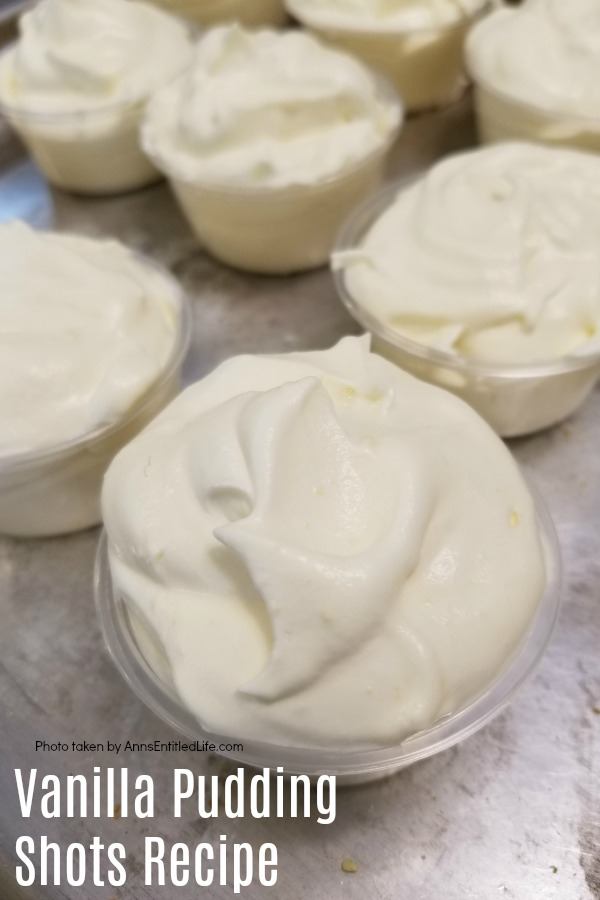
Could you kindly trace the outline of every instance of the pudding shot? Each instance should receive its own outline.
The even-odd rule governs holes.
[[[188,63],[192,45],[186,24],[155,7],[136,0],[42,0],[20,18],[18,40],[0,55],[0,111],[20,136],[49,182],[57,187],[87,194],[106,194],[136,189],[157,180],[161,176],[140,149],[139,130],[143,109],[152,92],[169,81]]]
[[[574,412],[594,386],[600,373],[600,160],[593,155],[530,144],[502,144],[446,158],[417,180],[394,186],[355,213],[344,230],[332,259],[339,291],[351,314],[374,335],[376,349],[414,374],[457,393],[475,407],[503,437],[524,434],[552,425]]]
[[[481,141],[528,140],[600,152],[600,4],[595,0],[527,0],[520,7],[502,7],[476,26],[469,36],[466,48],[468,68],[475,82],[475,101]]]
[[[188,388],[115,458],[104,481],[103,508],[110,587],[100,588],[125,607],[137,648],[170,694],[168,719],[176,723],[185,710],[203,732],[243,739],[252,765],[283,765],[291,748],[312,753],[312,771],[328,771],[323,755],[387,749],[453,715],[487,690],[507,670],[539,611],[550,577],[537,507],[508,450],[484,421],[458,398],[420,381],[369,350],[369,337],[347,338],[328,351],[233,358]],[[298,757],[287,768],[306,772]]]
[[[112,456],[170,400],[178,390],[180,367],[187,340],[187,314],[179,287],[168,274],[116,242],[55,233],[35,232],[19,221],[0,225],[0,409],[3,426],[0,436],[0,533],[21,536],[53,535],[86,528],[100,521],[100,491],[102,478]]]
[[[159,92],[149,105],[142,132],[143,145],[149,157],[168,178],[183,211],[203,246],[219,260],[242,269],[267,273],[286,273],[315,267],[326,263],[340,225],[357,203],[381,183],[387,156],[402,121],[402,108],[394,91],[357,60],[326,47],[302,31],[246,30],[234,25],[211,29],[198,42],[191,66],[171,84]]]

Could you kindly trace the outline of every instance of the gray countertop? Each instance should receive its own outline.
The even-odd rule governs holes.
[[[564,553],[567,586],[558,631],[539,670],[504,715],[464,744],[385,781],[339,792],[337,821],[329,827],[299,820],[172,820],[167,811],[154,820],[20,820],[13,767],[37,767],[41,773],[90,772],[93,764],[123,766],[155,776],[159,798],[175,766],[189,766],[204,774],[227,770],[228,764],[204,754],[100,754],[35,752],[34,740],[167,740],[175,736],[143,707],[124,684],[104,651],[93,607],[91,576],[98,531],[94,530],[67,538],[43,541],[0,540],[0,862],[0,898],[13,898],[10,882],[16,836],[46,834],[67,843],[100,833],[105,840],[122,840],[129,847],[130,875],[126,888],[45,888],[28,896],[55,899],[201,897],[200,889],[146,889],[140,873],[142,838],[148,833],[193,843],[227,833],[231,840],[274,841],[280,850],[279,882],[268,896],[293,900],[406,900],[599,900],[600,888],[600,396],[598,389],[582,411],[562,427],[512,444],[516,456],[544,494],[555,519]],[[59,228],[115,235],[168,265],[184,283],[194,305],[194,340],[184,374],[194,380],[231,353],[325,347],[356,328],[338,302],[326,270],[286,279],[249,277],[211,262],[197,247],[164,185],[118,199],[88,201],[49,192],[6,134],[0,133],[0,219],[19,214]],[[413,171],[441,154],[473,141],[467,103],[448,111],[412,120],[401,140],[393,167],[396,173]],[[348,855],[357,861],[359,871],[345,876],[340,863]],[[260,886],[244,891],[251,900],[267,895]],[[210,890],[216,899],[233,896],[228,887]]]

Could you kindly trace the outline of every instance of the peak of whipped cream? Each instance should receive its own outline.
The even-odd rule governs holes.
[[[148,4],[130,0],[42,0],[20,18],[18,40],[2,59],[0,66],[0,102],[40,115],[84,111],[123,102],[135,102],[146,99],[152,91],[174,77],[186,63],[191,53],[191,43],[186,26],[175,18]]]
[[[343,269],[347,289],[356,302],[383,324],[418,342],[484,362],[518,364],[552,361],[567,355],[600,352],[600,159],[590,154],[526,144],[502,144],[460,154],[437,163],[427,174],[402,188],[356,247],[334,255],[333,268]]]
[[[485,85],[528,103],[566,115],[600,117],[600,4],[595,0],[527,0],[522,6],[497,10],[479,24],[467,40],[467,57],[472,74]]]
[[[118,243],[63,234],[35,232],[21,221],[0,225],[0,448],[0,456],[46,449],[74,440],[122,418],[158,377],[175,349],[181,312],[179,293],[171,280]]]
[[[287,0],[287,5],[291,12],[318,27],[338,27],[378,31],[393,30],[409,30],[450,25],[466,17],[470,17],[485,5],[485,0]]]
[[[527,628],[546,583],[545,567],[533,502],[507,449],[471,409],[451,395],[416,380],[369,351],[369,338],[346,338],[329,351],[232,358],[183,393],[114,460],[104,482],[103,507],[113,582],[164,657],[182,700],[208,730],[289,745],[328,747],[385,745],[425,727],[478,693],[502,668]]]
[[[173,83],[158,93],[150,104],[143,130],[143,145],[164,170],[181,179],[249,186],[285,186],[296,183],[311,183],[337,174],[384,146],[396,131],[401,115],[398,101],[388,92],[383,92],[377,79],[364,65],[347,55],[321,45],[315,38],[299,30],[280,32],[270,30],[248,31],[235,24],[209,30],[197,45],[192,65]]]

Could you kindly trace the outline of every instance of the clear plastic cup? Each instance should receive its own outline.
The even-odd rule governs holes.
[[[0,100],[0,113],[20,137],[47,180],[56,187],[68,191],[89,195],[115,194],[138,189],[160,180],[162,176],[141,149],[139,133],[148,97],[133,101],[123,101],[99,107],[70,112],[36,111]],[[5,65],[8,55],[14,52],[14,42],[0,53],[0,68]]]
[[[153,0],[154,3],[169,11],[202,25],[212,25],[220,22],[237,21],[247,27],[279,26],[284,24],[287,16],[282,0]]]
[[[139,147],[139,131],[145,104],[127,105],[70,114],[40,114],[22,111],[0,104],[0,110],[23,141],[32,157],[50,183],[60,189],[77,193],[92,195],[114,194],[137,189],[160,180],[161,176]]]
[[[404,336],[368,311],[352,294],[344,270],[333,272],[337,293],[353,318],[373,336],[373,350],[423,380],[449,390],[467,402],[503,437],[508,438],[529,434],[554,425],[568,417],[584,402],[600,377],[600,351],[589,355],[567,356],[546,362],[512,365],[477,361],[422,344]],[[339,252],[359,247],[373,225],[393,202],[401,189],[413,183],[413,179],[390,185],[355,211],[341,232],[335,249]]]
[[[471,15],[465,15],[450,24],[441,27],[406,30],[374,29],[325,26],[320,20],[308,15],[303,0],[286,0],[288,11],[303,25],[329,44],[353,54],[375,69],[385,74],[396,87],[408,111],[416,111],[445,105],[457,99],[466,86],[463,52],[465,38],[472,25],[490,5],[489,0],[481,0],[481,8]]]
[[[246,271],[269,274],[285,274],[318,267],[326,263],[333,248],[340,226],[354,208],[381,185],[384,176],[387,159],[401,127],[401,123],[376,149],[354,164],[328,178],[315,183],[285,187],[229,186],[208,182],[183,180],[169,169],[168,160],[154,156],[154,163],[168,178],[174,193],[192,229],[204,247],[215,257],[225,263]],[[385,102],[397,104],[402,119],[402,107],[393,88],[384,79],[378,79],[380,93]],[[147,154],[153,155],[145,141]]]
[[[496,87],[486,77],[479,62],[480,55],[476,51],[477,42],[482,39],[488,27],[493,27],[493,18],[488,22],[481,22],[473,28],[468,37],[465,48],[466,66],[475,87],[474,100],[478,133],[482,143],[518,140],[539,142],[557,146],[596,152],[600,152],[600,114],[596,117],[577,115],[528,102]]]
[[[283,766],[288,773],[316,776],[324,773],[337,775],[339,784],[363,783],[383,777],[458,744],[485,726],[505,708],[515,693],[531,675],[540,660],[549,641],[559,613],[561,588],[561,567],[558,541],[551,518],[539,496],[534,492],[541,537],[546,559],[547,585],[527,632],[499,675],[476,697],[457,711],[442,718],[430,728],[393,745],[370,750],[321,750],[246,740],[243,734],[217,735],[206,731],[192,713],[182,703],[173,684],[168,664],[160,650],[149,638],[127,599],[114,591],[107,554],[107,538],[103,531],[99,542],[94,577],[96,606],[106,645],[113,660],[130,687],[148,708],[177,732],[192,740],[208,741],[217,745],[238,742],[243,744],[243,751],[218,751],[220,755],[257,768]]]
[[[0,455],[0,534],[22,537],[52,536],[82,530],[101,522],[100,493],[104,474],[115,454],[170,402],[180,389],[181,369],[190,339],[191,315],[187,301],[175,280],[162,268],[144,259],[145,264],[158,268],[163,278],[167,280],[179,305],[180,312],[178,329],[169,359],[152,384],[120,420],[70,441],[36,451],[12,455]]]
[[[140,188],[159,180],[161,175],[140,148],[139,131],[146,102],[133,103],[127,103],[75,113],[37,113],[0,103],[0,112],[22,139],[32,157],[50,183],[63,190],[90,195],[114,194]]]

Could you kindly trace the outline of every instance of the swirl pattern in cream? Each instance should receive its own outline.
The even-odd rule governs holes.
[[[467,45],[467,55],[471,71],[483,85],[503,92],[513,98],[565,115],[600,117],[600,4],[595,0],[528,0],[520,7],[499,9],[481,22],[470,35]]]
[[[23,223],[13,222],[0,227],[0,454],[13,455],[55,447],[121,420],[159,376],[174,351],[181,315],[179,290],[170,279],[117,242],[60,234],[35,232]]]
[[[42,0],[21,17],[19,40],[3,57],[0,66],[0,100],[7,105],[42,115],[84,111],[124,102],[136,102],[146,99],[155,88],[171,79],[185,64],[190,55],[191,45],[186,26],[175,18],[148,4],[134,0]]]
[[[159,92],[150,105],[143,132],[143,143],[152,158],[159,161],[160,168],[179,179],[231,185],[282,186],[311,183],[338,174],[383,146],[394,133],[400,119],[399,103],[381,95],[376,77],[364,66],[347,55],[324,47],[316,39],[300,31],[277,32],[270,30],[251,32],[234,25],[212,29],[199,41],[192,66],[171,85]]]
[[[525,144],[503,144],[465,153],[442,161],[416,182],[401,189],[392,203],[373,224],[359,246],[334,255],[333,267],[345,269],[345,285],[356,302],[383,324],[418,342],[484,362],[520,364],[554,360],[572,354],[600,351],[600,159],[584,153]]]
[[[493,432],[462,402],[411,377],[369,351],[368,338],[347,338],[329,351],[231,359],[181,395],[114,460],[105,480],[103,507],[113,584],[158,642],[183,701],[208,730],[289,745],[327,747],[386,745],[428,725],[476,694],[499,672],[527,628],[544,588],[546,576],[534,506],[511,456]]]

